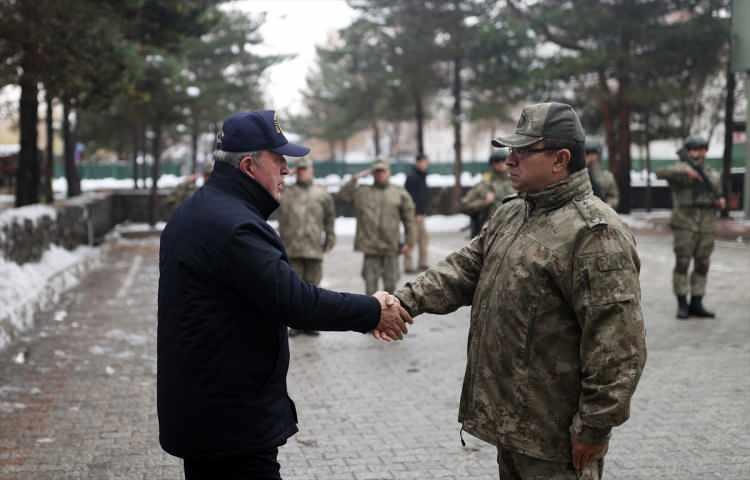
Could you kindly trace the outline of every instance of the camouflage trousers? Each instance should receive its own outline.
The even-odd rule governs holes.
[[[398,255],[375,255],[365,254],[362,269],[362,276],[365,282],[365,293],[369,295],[375,293],[378,289],[379,280],[382,278],[383,282],[383,290],[390,292],[395,291],[396,284],[399,278],[399,262]]]
[[[702,296],[706,294],[707,276],[710,264],[710,256],[714,247],[714,234],[710,232],[695,232],[684,229],[674,229],[674,251],[676,259],[673,275],[673,290],[676,295],[687,295]],[[693,271],[689,273],[691,259],[693,263]]]
[[[498,448],[499,480],[601,480],[603,473],[603,460],[594,461],[587,465],[579,475],[575,470],[572,463],[562,463],[539,459],[504,449]]]
[[[288,259],[293,270],[306,282],[313,285],[318,286],[322,278],[322,260],[307,258],[296,257]]]

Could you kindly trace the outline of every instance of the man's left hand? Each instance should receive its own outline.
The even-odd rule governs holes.
[[[401,249],[401,251],[400,253],[404,255],[408,255],[411,250],[412,247],[407,244],[404,244]]]
[[[607,452],[608,446],[608,441],[601,444],[589,444],[578,441],[574,438],[572,441],[572,458],[574,467],[579,474],[583,471],[584,467],[593,461],[603,458]]]

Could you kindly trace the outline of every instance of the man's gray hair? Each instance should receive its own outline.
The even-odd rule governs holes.
[[[254,161],[256,161],[260,155],[261,151],[241,152],[229,152],[221,150],[215,150],[213,153],[213,157],[216,162],[222,162],[227,163],[235,167],[235,168],[239,168],[240,161],[244,158],[249,156]]]

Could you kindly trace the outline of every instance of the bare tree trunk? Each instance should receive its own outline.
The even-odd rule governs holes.
[[[421,92],[419,90],[415,90],[414,94],[415,108],[416,133],[417,151],[418,155],[424,153],[424,117],[423,100]]]
[[[19,207],[39,202],[39,163],[37,143],[38,139],[37,125],[38,121],[38,85],[35,77],[28,68],[24,68],[24,72],[20,80],[21,94],[19,107],[20,111],[20,150],[18,158],[18,166],[16,174],[16,187],[15,206]]]
[[[463,170],[462,147],[462,108],[461,101],[462,89],[461,70],[462,66],[461,49],[457,47],[457,53],[454,59],[453,66],[453,94],[454,100],[452,121],[454,133],[454,160],[453,164],[454,184],[452,192],[452,196],[451,211],[455,212],[458,211],[461,197],[461,175]]]
[[[342,161],[346,161],[348,146],[348,142],[346,138],[345,138],[341,140],[341,155]]]
[[[158,199],[158,179],[160,175],[161,132],[161,126],[157,121],[153,127],[152,152],[153,160],[151,174],[152,183],[151,187],[149,205],[149,223],[151,226],[155,225],[157,219]]]
[[[45,202],[50,204],[54,202],[54,195],[52,187],[52,181],[54,174],[54,137],[53,114],[53,99],[47,92],[46,105],[46,150],[43,180],[43,186]]]
[[[70,100],[66,98],[63,101],[63,121],[62,125],[64,146],[64,160],[65,174],[67,185],[67,198],[79,196],[81,192],[80,178],[75,160],[75,140],[70,121],[71,108],[70,104]]]
[[[191,142],[191,164],[190,173],[194,175],[197,171],[198,145],[198,140],[200,133],[200,123],[195,116],[192,123]]]
[[[731,69],[731,63],[728,62],[725,106],[724,125],[724,145],[722,175],[722,181],[724,189],[724,195],[727,201],[726,207],[721,213],[721,218],[728,218],[730,209],[730,199],[732,194],[731,173],[733,146],[734,115],[735,103],[736,78]],[[750,172],[746,172],[747,176]],[[750,193],[746,192],[746,195]]]
[[[373,119],[371,125],[373,137],[373,143],[374,147],[375,157],[380,157],[381,153],[381,149],[380,130],[377,119]]]
[[[646,155],[646,182],[645,201],[646,211],[651,212],[652,202],[651,175],[652,168],[651,164],[650,143],[650,116],[647,112],[644,119],[644,127]]]
[[[131,136],[132,150],[131,152],[132,156],[131,160],[132,168],[132,177],[134,189],[139,189],[138,180],[139,175],[137,159],[139,154],[139,138],[140,138],[138,125],[133,125],[131,128]]]
[[[142,162],[140,165],[140,176],[142,187],[147,189],[146,180],[148,177],[148,167],[146,161],[148,151],[147,132],[147,125],[145,119],[141,125],[140,136],[140,147]]]
[[[337,161],[336,160],[335,141],[330,139],[328,140],[329,154],[329,161],[333,162]]]

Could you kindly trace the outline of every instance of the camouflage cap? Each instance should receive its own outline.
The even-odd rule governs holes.
[[[690,136],[685,140],[684,146],[687,150],[704,148],[708,149],[709,142],[705,138],[698,136]]]
[[[371,167],[371,170],[375,171],[376,170],[389,170],[389,165],[387,161],[382,159],[379,159],[375,160]]]
[[[491,142],[494,147],[511,147],[516,148],[528,146],[542,140],[551,140],[567,142],[585,142],[585,134],[579,118],[571,106],[563,103],[550,102],[541,103],[525,107],[522,112],[516,127],[514,133],[504,136],[499,136]]]
[[[313,167],[313,163],[312,159],[307,156],[300,158],[295,164],[295,168],[308,168]]]
[[[587,140],[585,144],[585,152],[586,154],[593,153],[601,154],[602,152],[602,145],[600,142],[592,140],[591,142]]]

